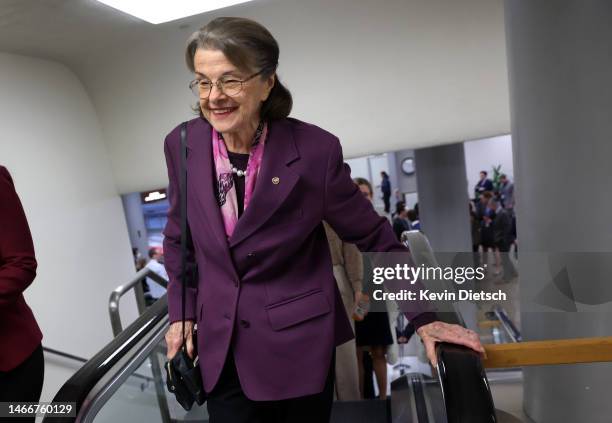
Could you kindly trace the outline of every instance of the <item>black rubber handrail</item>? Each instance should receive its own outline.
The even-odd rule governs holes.
[[[45,353],[52,354],[58,356],[76,361],[83,363],[87,363],[87,359],[68,353],[61,351],[48,347],[43,346],[43,350]],[[136,373],[131,376],[142,379],[148,382],[153,382],[153,378]]]
[[[436,346],[438,365],[438,374],[441,386],[448,423],[494,423],[498,421],[489,385],[479,353],[460,345],[441,343]],[[401,235],[410,250],[415,264],[435,267],[439,266],[436,256],[426,236],[419,231],[407,231]],[[465,323],[461,315],[454,311],[437,312],[437,320],[451,324],[457,324],[465,327]],[[444,306],[444,311],[451,308]]]
[[[168,313],[166,294],[150,307],[129,326],[118,335],[108,344],[87,362],[63,385],[55,396],[52,402],[71,402],[76,404],[76,414],[78,415],[85,400],[90,392],[99,381],[109,370],[150,332]],[[45,417],[42,423],[68,423],[76,421],[76,417],[71,418],[63,417]]]
[[[444,399],[448,423],[494,423],[498,422],[490,388],[479,353],[469,348],[455,344],[441,343],[437,345],[438,374]]]

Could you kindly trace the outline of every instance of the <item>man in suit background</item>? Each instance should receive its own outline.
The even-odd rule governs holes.
[[[487,172],[483,170],[480,173],[480,178],[476,185],[474,189],[475,191],[475,199],[479,199],[480,195],[487,191],[493,191],[493,184],[491,180],[487,178]]]
[[[516,271],[509,258],[510,247],[513,241],[514,241],[512,233],[512,217],[510,211],[502,207],[500,202],[494,198],[489,199],[489,209],[494,211],[494,217],[492,223],[494,244],[501,256],[501,260],[503,271],[503,280],[508,281],[516,276]]]
[[[505,174],[500,175],[500,185],[499,192],[501,201],[504,208],[512,210],[514,206],[514,187],[513,183],[509,180]]]

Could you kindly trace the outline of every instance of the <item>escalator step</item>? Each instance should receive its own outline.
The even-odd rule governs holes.
[[[351,401],[335,401],[332,408],[332,413],[330,423],[344,423],[348,422],[355,423],[389,423],[388,401],[371,399],[373,400]]]

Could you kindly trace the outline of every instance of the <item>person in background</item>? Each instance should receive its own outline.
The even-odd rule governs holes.
[[[168,280],[168,275],[163,264],[163,251],[158,247],[151,247],[148,252],[149,260],[145,267],[149,268],[149,269],[166,280]],[[160,285],[151,278],[147,277],[146,280],[147,281],[148,293],[145,297],[148,303],[154,302],[166,293],[166,289]]]
[[[382,197],[384,204],[384,209],[386,214],[390,214],[390,205],[391,189],[391,185],[389,175],[385,171],[381,171],[381,176],[382,180],[380,185],[382,193]]]
[[[470,225],[471,231],[473,266],[476,267],[480,266],[479,249],[481,242],[480,221],[474,201],[470,200],[469,205]]]
[[[135,265],[136,271],[139,271],[146,267],[147,262],[146,258],[141,256],[136,261]],[[148,292],[148,286],[145,279],[145,281],[144,286],[147,288],[144,290]]]
[[[379,388],[379,399],[386,399],[387,395],[387,366],[386,356],[387,350],[393,343],[393,338],[389,323],[389,314],[385,311],[368,313],[363,320],[355,322],[355,331],[360,377],[360,389],[363,394],[366,375],[363,366],[364,359],[363,355],[367,351],[371,357],[373,369],[376,377],[376,381]],[[364,197],[371,201],[373,200],[373,192],[372,187],[369,181],[363,178],[355,178],[354,180]],[[371,266],[368,260],[364,260],[364,266]],[[372,272],[364,272],[364,274],[369,274]],[[365,294],[369,294],[368,289]]]
[[[502,206],[506,209],[513,211],[514,206],[514,187],[513,183],[509,180],[505,174],[500,175],[500,181],[499,194]]]
[[[489,209],[494,210],[494,216],[492,223],[493,238],[495,247],[500,257],[503,270],[503,280],[507,282],[516,276],[516,271],[509,258],[510,246],[514,240],[512,234],[512,217],[509,210],[502,207],[500,202],[493,198],[489,199]]]
[[[411,226],[408,217],[407,211],[405,208],[405,202],[398,202],[396,206],[396,210],[394,219],[392,224],[394,232],[399,242],[401,242],[401,234],[405,231],[411,230]]]
[[[137,266],[138,261],[142,256],[142,255],[139,251],[138,247],[132,247],[133,260],[136,268]],[[139,270],[138,268],[137,270]]]
[[[487,172],[483,170],[480,173],[480,178],[476,185],[474,189],[475,193],[475,199],[478,199],[484,192],[489,191],[493,191],[493,182],[489,179],[487,177]]]
[[[479,202],[484,208],[480,217],[480,240],[483,252],[483,263],[487,263],[487,252],[494,252],[495,264],[495,270],[493,274],[497,275],[501,273],[501,261],[498,249],[495,244],[494,232],[492,223],[495,218],[495,208],[491,207],[490,203],[493,198],[493,194],[489,191],[485,191],[480,197]]]
[[[27,220],[22,205],[14,187],[12,179],[6,168],[0,166],[0,338],[2,345],[0,356],[0,402],[38,402],[41,394],[44,376],[44,357],[41,343],[42,333],[31,310],[24,299],[23,293],[35,279],[37,266],[32,238]],[[35,422],[34,418],[20,418],[20,422]]]
[[[340,292],[346,313],[354,331],[354,314],[356,306],[362,299],[363,262],[361,253],[355,245],[344,242],[328,224],[324,222],[325,231],[329,244],[334,276]],[[352,401],[361,399],[359,380],[359,374],[355,339],[352,339],[336,347],[335,380],[335,399],[343,401]]]
[[[405,207],[405,203],[403,193],[400,192],[400,190],[396,188],[395,190],[394,188],[395,207],[397,210],[397,206],[399,203],[403,203]]]
[[[516,216],[514,212],[515,201],[514,192],[514,184],[508,179],[507,175],[503,174],[500,177],[500,182],[499,195],[501,202],[503,208],[508,210],[512,221],[512,243],[515,247],[515,254],[518,250],[518,245],[516,229]]]
[[[402,316],[404,315],[399,315],[396,321],[396,325],[395,327],[397,340],[398,344],[407,344],[412,336],[414,335],[415,331],[414,325],[409,321]]]
[[[421,230],[420,221],[418,216],[418,212],[414,209],[409,209],[406,213],[407,218],[409,222],[412,231],[413,230]]]

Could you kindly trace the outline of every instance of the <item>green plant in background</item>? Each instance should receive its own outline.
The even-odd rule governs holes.
[[[500,165],[494,166],[492,167],[493,171],[492,179],[493,187],[495,192],[498,192],[500,188],[500,177],[502,173],[501,170],[501,163]]]

